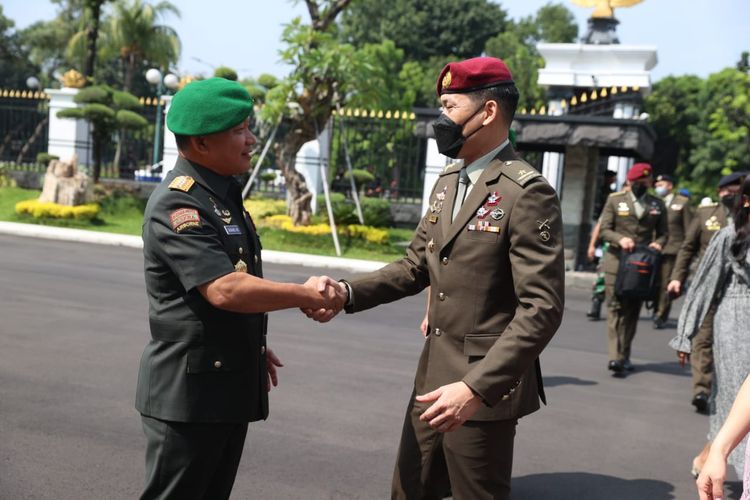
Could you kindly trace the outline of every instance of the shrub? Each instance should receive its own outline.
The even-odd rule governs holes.
[[[375,179],[374,175],[367,170],[359,169],[352,169],[352,173],[354,177],[355,183],[358,188],[363,185],[374,181]],[[347,171],[344,175],[344,179],[349,179],[349,172]]]
[[[284,230],[292,233],[316,236],[321,236],[330,235],[331,231],[331,227],[327,224],[323,223],[306,226],[294,226],[290,217],[286,215],[274,215],[264,218],[261,222],[261,227],[267,227]],[[382,229],[361,225],[352,224],[339,226],[337,229],[338,234],[353,239],[357,239],[379,245],[385,245],[389,244],[389,231],[386,229]]]
[[[224,78],[230,80],[237,81],[238,77],[237,72],[233,69],[229,67],[225,66],[218,66],[214,72],[214,76],[217,77]]]
[[[100,211],[99,205],[93,204],[89,204],[74,206],[68,206],[47,202],[40,202],[37,199],[18,202],[15,207],[17,213],[23,215],[29,215],[36,219],[45,218],[65,219],[90,220],[96,218]]]
[[[244,205],[247,210],[254,219],[259,220],[270,216],[279,215],[285,215],[287,211],[286,201],[282,200],[278,200],[263,198],[255,198],[251,199],[245,200]]]
[[[41,164],[48,165],[50,161],[59,159],[59,156],[49,154],[49,153],[45,152],[41,152],[37,154],[36,158],[36,162]]]
[[[259,177],[261,181],[266,182],[271,182],[275,180],[277,175],[275,171],[266,170],[261,173]]]
[[[366,225],[378,227],[389,227],[392,221],[389,201],[384,199],[366,197],[361,200],[364,221]]]

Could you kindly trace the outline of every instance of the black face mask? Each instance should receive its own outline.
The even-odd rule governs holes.
[[[444,113],[439,116],[432,124],[437,145],[440,153],[451,158],[457,158],[460,151],[467,139],[483,128],[484,124],[471,133],[467,136],[463,137],[463,129],[464,125],[485,108],[483,104],[462,124],[458,124],[452,120]]]
[[[633,185],[631,189],[636,198],[640,198],[645,194],[649,187],[645,184],[638,183]]]
[[[733,211],[736,205],[739,195],[737,194],[730,194],[721,197],[721,202],[728,210]]]

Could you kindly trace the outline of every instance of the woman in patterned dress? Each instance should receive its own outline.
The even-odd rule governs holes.
[[[693,285],[688,293],[679,319],[677,335],[669,344],[680,353],[691,353],[691,339],[697,332],[707,312],[713,304],[717,307],[714,322],[714,378],[710,400],[710,420],[709,443],[694,461],[694,469],[700,469],[707,456],[710,444],[717,435],[726,418],[743,382],[750,373],[750,251],[750,175],[744,179],[734,204],[734,222],[718,232],[712,239],[693,280]],[[744,444],[729,455],[728,462],[740,473],[744,470]]]

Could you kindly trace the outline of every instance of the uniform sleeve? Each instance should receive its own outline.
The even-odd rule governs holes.
[[[661,213],[655,229],[655,235],[654,242],[659,244],[663,248],[666,246],[669,234],[668,223],[668,218],[666,206],[660,200],[661,206]]]
[[[424,216],[417,228],[413,240],[407,249],[405,257],[387,265],[377,271],[365,275],[348,283],[352,292],[352,305],[346,308],[346,313],[353,313],[372,308],[378,305],[395,301],[403,297],[417,294],[429,285],[429,272],[427,267],[425,253],[427,216]]]
[[[615,230],[615,213],[614,204],[612,201],[612,195],[610,195],[605,204],[600,217],[601,226],[600,233],[600,237],[606,242],[615,247],[619,247],[619,241],[625,236]]]
[[[564,261],[562,223],[559,200],[553,188],[545,182],[533,182],[520,194],[512,208],[509,230],[510,245],[509,254],[512,276],[509,282],[513,284],[518,301],[514,317],[483,359],[472,368],[462,380],[489,405],[493,406],[514,388],[522,377],[531,367],[559,327],[562,318],[564,302]],[[550,238],[542,238],[538,221],[548,221]]]
[[[189,194],[177,191],[169,191],[164,197],[152,210],[150,216],[144,223],[144,244],[146,251],[151,251],[173,271],[186,291],[230,273],[235,270],[230,258],[223,248],[215,227],[207,221],[204,210]]]
[[[692,286],[688,292],[678,322],[677,334],[668,344],[677,351],[691,353],[691,340],[697,333],[705,317],[724,282],[727,275],[727,265],[724,261],[724,257],[728,252],[729,232],[724,232],[716,235],[711,241],[700,263],[694,278]]]
[[[686,279],[692,259],[697,255],[700,245],[700,238],[701,224],[700,217],[694,216],[687,230],[685,239],[682,244],[678,252],[675,263],[674,269],[670,278],[670,281],[676,280],[684,284]]]

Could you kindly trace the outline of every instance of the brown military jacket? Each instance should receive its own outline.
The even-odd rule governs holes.
[[[676,280],[684,283],[689,273],[691,262],[697,256],[699,260],[705,251],[712,237],[728,223],[727,212],[718,202],[698,207],[695,215],[686,233],[685,239],[679,250],[670,280]]]
[[[630,237],[638,244],[647,245],[653,242],[659,243],[663,248],[666,243],[668,231],[666,208],[662,200],[650,194],[644,195],[643,201],[644,211],[640,220],[636,215],[635,208],[629,192],[622,191],[610,194],[606,202],[600,219],[601,225],[601,238],[610,243],[604,262],[604,272],[610,274],[616,274],[619,266],[620,249],[619,242],[623,237]]]
[[[693,210],[689,204],[689,198],[678,194],[674,196],[667,208],[668,234],[667,242],[663,249],[663,254],[668,255],[677,255],[693,216]]]
[[[460,169],[456,166],[448,167],[440,176],[432,192],[430,209],[420,223],[404,258],[351,282],[354,303],[346,312],[361,311],[417,293],[430,285],[429,330],[419,362],[415,380],[415,393],[424,394],[446,384],[463,381],[486,403],[471,420],[499,420],[517,418],[537,410],[544,395],[538,357],[560,325],[564,299],[564,265],[561,212],[558,198],[554,190],[534,168],[517,158],[509,145],[489,164],[467,197],[453,223],[451,217]]]

